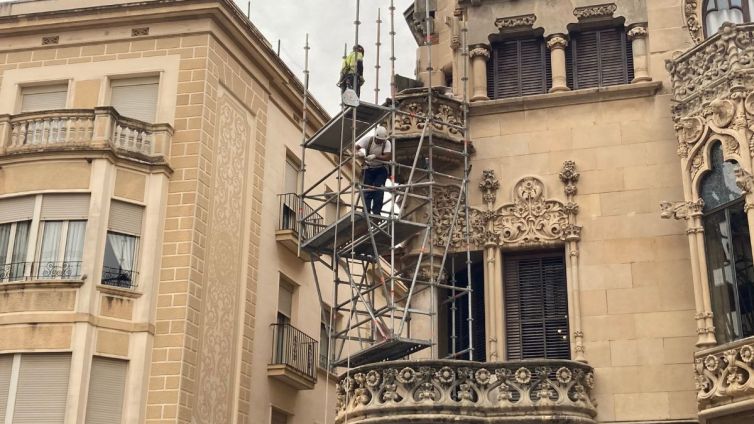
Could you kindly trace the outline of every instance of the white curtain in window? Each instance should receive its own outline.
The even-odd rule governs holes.
[[[66,244],[64,256],[65,266],[65,272],[72,276],[77,276],[81,275],[80,271],[81,267],[81,262],[83,254],[84,239],[86,226],[86,221],[72,221],[68,223],[68,228]]]
[[[11,224],[2,224],[0,227],[0,266],[6,265],[6,260],[9,247],[10,236],[11,228]],[[4,270],[0,267],[0,276],[3,276]]]
[[[51,277],[55,275],[55,263],[59,258],[60,241],[63,221],[45,221],[38,268],[37,273],[39,277]]]
[[[712,35],[716,33],[722,25],[723,23],[728,22],[736,24],[744,23],[744,15],[740,9],[724,9],[707,13],[706,18],[707,35]]]
[[[136,237],[109,232],[107,236],[107,247],[105,257],[105,266],[116,270],[133,271],[135,251],[137,239]]]
[[[12,263],[19,263],[26,262],[27,254],[28,242],[30,223],[28,220],[23,222],[17,222],[16,231],[13,249],[12,258]]]

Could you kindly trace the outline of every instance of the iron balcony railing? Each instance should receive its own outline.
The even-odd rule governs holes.
[[[131,289],[136,288],[137,284],[138,273],[134,271],[120,268],[110,267],[104,266],[102,274],[101,283],[105,285]]]
[[[284,324],[276,323],[271,325],[273,332],[273,340],[271,365],[284,365],[311,379],[316,379],[318,352],[317,354],[318,343],[316,340],[289,324]]]
[[[28,280],[77,280],[81,279],[82,261],[40,261],[38,262],[20,262],[4,264],[0,265],[0,283]]]
[[[16,263],[9,263],[0,265],[0,283],[5,282],[10,282],[19,281],[25,279],[26,271],[28,262],[18,262]]]
[[[303,240],[309,239],[325,228],[324,219],[321,215],[317,213],[307,204],[295,193],[287,193],[283,194],[279,194],[279,206],[280,212],[278,230],[292,230],[298,234],[300,233]],[[300,219],[304,220],[302,229]]]

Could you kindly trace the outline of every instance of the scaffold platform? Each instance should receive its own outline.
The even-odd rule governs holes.
[[[385,361],[396,360],[407,357],[409,355],[427,348],[431,346],[430,341],[411,339],[407,338],[393,337],[375,344],[369,347],[340,360],[332,365],[342,367],[349,366],[353,368],[363,365]]]
[[[324,152],[336,154],[340,152],[341,147],[348,148],[357,140],[361,138],[372,128],[377,124],[381,122],[391,113],[391,109],[378,105],[362,102],[359,106],[355,108],[356,112],[355,124],[356,134],[355,140],[353,137],[353,113],[354,107],[347,107],[343,110],[312,136],[304,145],[307,148]]]
[[[303,243],[302,249],[312,253],[330,255],[335,251],[341,256],[349,256],[352,248],[354,254],[360,259],[368,260],[372,262],[376,261],[378,257],[388,254],[392,246],[398,244],[425,229],[426,225],[415,222],[375,215],[368,215],[362,212],[353,213],[353,224],[351,214],[346,214],[337,221]],[[391,224],[390,220],[393,220],[394,232],[392,238],[389,231]],[[377,256],[375,256],[375,246],[377,250]]]

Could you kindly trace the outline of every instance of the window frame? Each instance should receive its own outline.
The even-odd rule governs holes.
[[[100,280],[101,285],[126,288],[135,288],[138,284],[138,267],[140,263],[140,258],[141,236],[139,235],[126,233],[107,228],[105,235],[105,248],[102,255],[103,259]],[[125,269],[118,266],[119,273],[118,277],[122,275],[126,275],[128,279],[128,285],[116,284],[109,284],[104,282],[105,268],[109,269],[113,268],[106,265],[105,257],[108,247],[109,237],[112,234],[120,236],[130,237],[135,238],[133,256],[131,266],[132,269]],[[124,270],[127,274],[121,274]],[[118,283],[123,280],[117,279]]]
[[[28,263],[28,258],[29,244],[33,220],[27,220],[1,223],[0,226],[6,225],[10,225],[8,244],[7,249],[2,267],[10,267],[7,273],[0,269],[0,282],[18,281],[25,278],[26,274],[26,270]],[[18,223],[28,223],[26,242],[26,245],[23,254],[23,261],[18,262],[13,260],[14,252],[16,249],[16,245],[18,233]],[[15,275],[11,277],[12,272],[12,267],[18,264],[23,264],[21,271],[21,275]]]
[[[569,33],[569,42],[566,48],[566,79],[568,87],[573,90],[590,89],[630,84],[634,77],[633,60],[633,51],[632,44],[628,38],[625,26],[612,25],[604,26],[573,31]],[[602,33],[609,31],[616,31],[620,38],[620,42],[623,71],[622,79],[621,83],[605,85],[603,75],[604,71],[603,62]],[[596,38],[595,45],[597,64],[597,85],[589,85],[585,87],[580,87],[578,75],[579,75],[579,58],[577,50],[579,43],[579,38],[590,33],[594,33]]]
[[[743,23],[751,22],[751,15],[749,7],[749,0],[741,0],[741,7],[735,6],[731,6],[726,9],[720,9],[718,3],[721,0],[704,0],[702,3],[702,24],[705,37],[709,37],[715,34],[719,31],[719,28],[714,30],[714,32],[710,32],[710,29],[707,24],[707,18],[710,13],[736,9],[736,10],[740,10],[743,16]],[[714,1],[714,7],[710,10],[708,6]],[[730,4],[730,0],[726,0]]]
[[[88,223],[88,219],[39,219],[37,239],[35,249],[34,262],[36,269],[31,270],[35,279],[43,279],[40,269],[43,263],[61,264],[61,275],[56,277],[54,276],[44,277],[44,279],[52,279],[75,280],[81,278],[84,252],[86,241],[85,236],[83,241],[81,259],[77,261],[66,261],[65,258],[68,245],[68,233],[71,222],[84,222],[84,234],[86,234],[86,228]],[[58,251],[55,259],[51,261],[43,260],[42,253],[44,238],[46,231],[47,223],[58,222],[62,224],[57,247]],[[69,262],[76,263],[78,272],[75,275],[65,276],[63,271]]]
[[[551,56],[545,38],[541,36],[530,35],[513,38],[509,38],[497,40],[491,43],[490,58],[487,63],[488,87],[488,96],[491,100],[520,97],[543,94],[547,94],[552,86],[552,77]],[[541,82],[544,88],[541,92],[529,94],[524,94],[522,46],[524,42],[536,42],[540,49],[541,61]],[[505,45],[516,43],[516,57],[517,61],[516,68],[517,93],[514,95],[503,95],[499,92],[500,81],[506,77],[496,72],[501,53]]]
[[[66,109],[70,108],[71,102],[71,79],[65,79],[63,80],[52,80],[46,81],[26,82],[18,85],[18,87],[15,102],[15,111],[17,114],[24,113],[33,113],[43,111],[41,110],[23,111],[24,90],[37,89],[46,87],[66,86],[65,102],[63,108]]]
[[[140,80],[156,79],[156,93],[154,111],[154,115],[150,121],[142,121],[148,124],[155,124],[159,122],[163,119],[160,112],[160,103],[162,99],[162,95],[163,79],[162,72],[156,73],[151,72],[147,73],[142,73],[119,75],[107,75],[105,101],[106,105],[113,108],[121,117],[140,121],[139,118],[129,116],[124,114],[113,106],[113,84],[115,84],[115,88],[126,86],[128,84],[118,85],[131,80]],[[129,84],[135,86],[148,84]]]

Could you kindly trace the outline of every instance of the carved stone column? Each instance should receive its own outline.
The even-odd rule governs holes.
[[[580,176],[573,161],[565,161],[559,177],[564,185],[564,191],[567,201],[564,205],[564,210],[567,215],[568,223],[565,230],[566,251],[569,259],[569,275],[567,276],[569,297],[569,314],[572,318],[574,360],[586,363],[585,350],[583,343],[584,337],[581,321],[579,255],[578,247],[580,239],[582,227],[577,224],[578,205],[573,201],[578,189],[576,185]]]
[[[473,75],[473,93],[470,101],[475,102],[473,101],[489,100],[487,93],[487,68],[486,63],[490,57],[490,50],[488,46],[484,45],[476,45],[470,51],[470,55],[472,63]]]
[[[502,308],[502,259],[499,244],[499,239],[493,231],[493,219],[489,218],[495,214],[494,209],[496,198],[496,193],[499,188],[499,182],[496,177],[493,170],[484,170],[482,180],[478,185],[482,193],[486,208],[486,234],[484,238],[485,282],[485,321],[487,356],[487,360],[492,362],[505,360],[502,348],[502,333],[503,329]]]
[[[632,27],[628,32],[628,37],[632,43],[634,74],[634,79],[630,82],[633,83],[651,81],[651,78],[648,73],[648,53],[646,41],[647,33],[646,24],[640,24]]]
[[[566,36],[562,34],[554,34],[548,38],[547,45],[550,51],[551,59],[552,87],[548,90],[551,93],[571,90],[567,85],[566,70],[565,49],[568,43]]]

